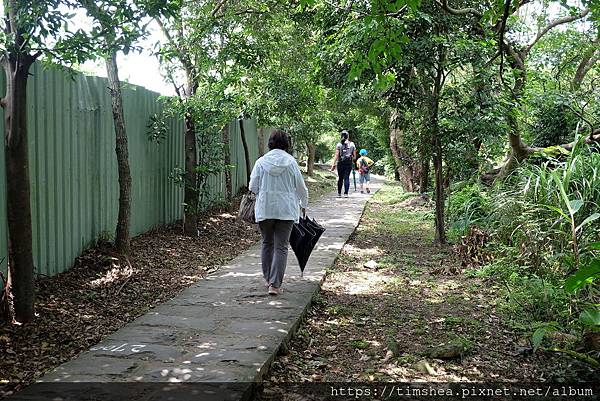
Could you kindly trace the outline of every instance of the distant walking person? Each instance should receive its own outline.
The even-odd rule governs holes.
[[[349,177],[353,167],[353,161],[356,155],[356,149],[354,143],[349,140],[349,131],[343,130],[340,136],[340,141],[336,146],[336,150],[332,166],[331,167],[331,172],[335,169],[337,164],[338,181],[337,183],[338,197],[341,197],[342,191],[342,185],[344,189],[344,196],[348,197],[350,182]]]
[[[268,294],[275,295],[281,293],[281,287],[286,269],[289,239],[294,222],[299,222],[300,210],[304,213],[308,203],[308,191],[296,161],[288,152],[290,142],[288,134],[280,130],[276,130],[271,135],[268,142],[270,151],[256,161],[250,177],[249,190],[256,194],[255,217],[260,229],[262,238],[262,248],[261,257],[263,276],[268,287]]]
[[[366,149],[361,149],[359,153],[360,156],[356,163],[360,175],[359,179],[360,187],[360,192],[363,193],[365,188],[367,193],[370,193],[370,187],[369,189],[370,179],[370,171],[371,167],[374,163],[374,161],[367,157],[367,153],[368,153]]]

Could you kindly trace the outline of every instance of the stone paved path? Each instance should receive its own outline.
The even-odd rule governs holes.
[[[261,272],[259,243],[209,277],[193,285],[174,298],[128,324],[73,360],[64,364],[42,377],[39,383],[20,392],[12,399],[47,400],[60,395],[64,399],[124,400],[247,399],[251,394],[254,382],[259,382],[268,370],[280,346],[289,340],[299,324],[325,276],[325,269],[333,264],[339,252],[357,225],[369,195],[352,192],[349,199],[339,198],[333,193],[310,205],[308,215],[327,227],[311,257],[302,278],[295,257],[290,249],[283,294],[275,297],[267,295]],[[373,181],[374,193],[379,187],[379,181]]]

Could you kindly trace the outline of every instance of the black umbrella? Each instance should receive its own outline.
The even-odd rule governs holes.
[[[325,230],[325,228],[315,221],[314,217],[312,220],[305,217],[302,222],[307,230],[312,233],[310,245],[311,245],[311,252],[314,247],[318,241],[320,237]]]
[[[290,237],[290,244],[297,258],[300,268],[302,276],[308,260],[319,238],[326,229],[313,219],[312,220],[305,216],[299,219],[299,223],[294,223]]]

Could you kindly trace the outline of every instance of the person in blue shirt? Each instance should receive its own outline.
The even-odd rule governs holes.
[[[374,163],[374,161],[367,157],[367,153],[368,153],[366,149],[361,149],[359,153],[360,155],[359,159],[356,162],[360,176],[359,180],[360,186],[360,192],[364,194],[365,187],[367,193],[370,193],[370,187],[369,189],[370,179],[370,171],[371,167]]]

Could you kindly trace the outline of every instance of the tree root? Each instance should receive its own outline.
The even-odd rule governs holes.
[[[495,182],[498,180],[502,180],[508,176],[520,162],[526,161],[532,155],[550,150],[550,149],[558,147],[571,152],[577,143],[574,141],[569,143],[556,145],[543,148],[525,146],[519,150],[520,157],[513,156],[513,152],[511,149],[511,154],[506,158],[501,167],[495,168],[480,175],[480,181],[485,185],[491,186]],[[593,133],[586,137],[584,143],[590,145],[588,144],[600,143],[600,128],[593,130]]]
[[[546,351],[566,354],[578,360],[586,363],[596,368],[600,367],[600,363],[596,359],[589,356],[585,354],[570,350],[558,348],[547,348]]]

